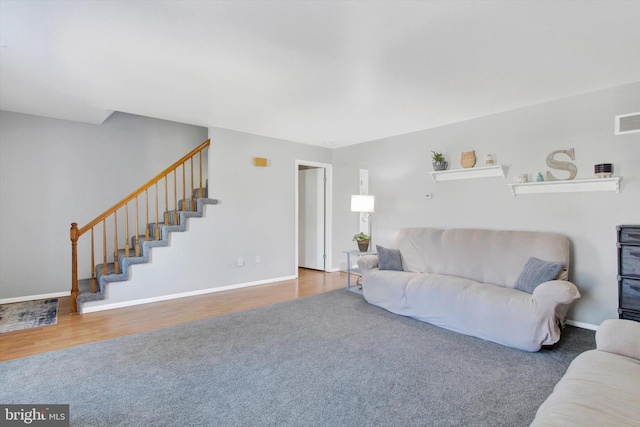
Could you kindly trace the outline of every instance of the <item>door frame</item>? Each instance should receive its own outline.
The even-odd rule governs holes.
[[[332,164],[301,160],[296,160],[294,172],[295,174],[295,204],[294,202],[295,210],[294,233],[295,237],[294,264],[295,277],[298,278],[299,259],[298,255],[299,245],[299,178],[298,171],[300,166],[307,166],[321,168],[325,170],[326,183],[325,184],[325,255],[325,272],[333,272],[332,263],[332,184],[333,180],[332,175]]]

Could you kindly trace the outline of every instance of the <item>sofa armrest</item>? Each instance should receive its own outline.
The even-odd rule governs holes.
[[[376,255],[366,255],[358,258],[358,266],[361,272],[378,267],[378,259]]]
[[[534,299],[538,299],[551,300],[559,304],[570,304],[581,296],[576,286],[571,282],[563,280],[551,280],[553,281],[548,281],[541,284],[536,287],[532,295]]]
[[[606,319],[596,331],[596,341],[597,349],[603,351],[629,357],[640,360],[640,323],[631,320],[617,319]]]

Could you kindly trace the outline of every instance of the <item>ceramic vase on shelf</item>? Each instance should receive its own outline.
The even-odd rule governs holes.
[[[446,161],[436,161],[432,162],[432,163],[434,170],[435,171],[441,171],[446,170],[448,166],[448,162]]]
[[[469,151],[467,152],[462,152],[461,157],[461,164],[463,168],[471,168],[475,165],[476,161],[475,151]]]

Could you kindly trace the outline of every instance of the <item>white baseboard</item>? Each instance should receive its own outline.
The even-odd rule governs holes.
[[[595,331],[598,329],[598,325],[588,324],[590,323],[579,322],[571,320],[566,320],[566,324],[572,326]]]
[[[212,293],[241,288],[266,284],[283,281],[296,279],[296,276],[285,276],[287,277],[282,277],[238,284],[204,289],[175,294],[165,295],[154,297],[128,301],[116,303],[99,305],[91,307],[84,307],[85,303],[79,308],[81,313],[83,314],[120,308],[144,304],[188,297]]]
[[[65,292],[60,292],[54,293],[25,296],[9,298],[0,299],[0,304],[6,304],[20,302],[47,299],[63,297],[67,297],[70,296],[70,290]]]

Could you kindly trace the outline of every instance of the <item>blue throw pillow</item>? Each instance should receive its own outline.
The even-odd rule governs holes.
[[[377,245],[378,266],[379,270],[388,270],[403,271],[400,251],[396,249],[390,249]]]
[[[544,261],[538,259],[530,256],[513,287],[528,293],[532,293],[537,286],[547,281],[555,279],[562,268],[562,264]]]

